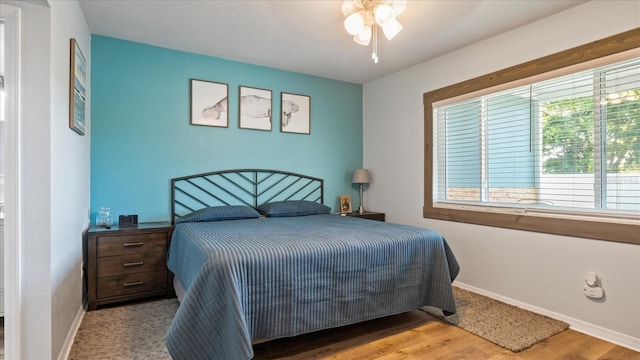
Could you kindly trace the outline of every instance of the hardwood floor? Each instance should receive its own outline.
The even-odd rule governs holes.
[[[416,311],[354,325],[295,337],[275,340],[254,346],[255,360],[274,359],[332,359],[353,360],[376,359],[384,360],[403,359],[421,360],[428,359],[460,359],[483,360],[522,359],[529,360],[552,359],[593,360],[640,360],[640,353],[572,330],[567,330],[536,344],[530,348],[518,353],[511,352],[481,338],[431,316],[421,311]]]

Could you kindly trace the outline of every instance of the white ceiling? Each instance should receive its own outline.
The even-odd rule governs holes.
[[[343,17],[338,0],[157,0],[81,0],[80,4],[92,34],[96,34],[222,58],[356,83],[365,83],[473,43],[549,16],[585,2],[585,0],[431,0],[425,1],[409,0],[406,10],[397,18],[405,28],[390,42],[381,34],[378,44],[379,64],[371,62],[371,46],[366,47],[355,44],[343,28]]]

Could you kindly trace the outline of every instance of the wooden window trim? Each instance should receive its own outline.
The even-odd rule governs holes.
[[[513,229],[635,244],[640,244],[640,226],[633,222],[614,222],[601,218],[587,219],[581,218],[559,218],[552,216],[538,216],[534,215],[492,212],[433,207],[433,148],[434,144],[433,123],[433,104],[440,101],[543,74],[638,48],[640,41],[640,27],[625,32],[534,60],[423,94],[425,130],[424,204],[423,217],[427,218],[476,224]]]

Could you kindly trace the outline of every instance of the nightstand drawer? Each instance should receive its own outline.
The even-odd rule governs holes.
[[[101,257],[121,255],[149,252],[160,252],[165,251],[167,244],[167,233],[148,233],[146,234],[114,235],[99,236],[97,240],[97,257]]]
[[[105,277],[97,279],[97,297],[102,298],[140,293],[151,291],[166,289],[167,283],[167,272],[166,271],[160,271],[117,276]]]
[[[102,277],[129,274],[162,270],[166,270],[165,259],[165,254],[162,250],[157,252],[150,252],[117,256],[105,257],[100,258],[97,262],[97,277]]]
[[[110,228],[91,226],[83,238],[83,258],[85,262],[85,280],[83,286],[83,293],[86,297],[86,304],[87,310],[94,310],[103,305],[162,295],[169,297],[175,297],[172,284],[172,276],[166,266],[166,256],[170,243],[173,230],[173,225],[167,222],[153,222],[151,223],[141,223],[135,226],[123,226],[115,225]]]

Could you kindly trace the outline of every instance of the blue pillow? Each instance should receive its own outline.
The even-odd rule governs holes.
[[[316,202],[301,200],[296,200],[294,201],[281,201],[266,203],[259,206],[258,209],[261,213],[268,217],[281,217],[302,216],[320,214],[328,214],[332,210],[327,206]]]
[[[238,205],[236,206],[223,206],[209,207],[198,210],[179,218],[175,222],[176,224],[188,222],[200,222],[211,221],[230,220],[254,218],[258,218],[261,214],[253,208],[245,206]]]

